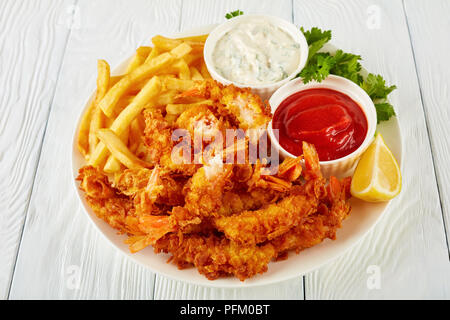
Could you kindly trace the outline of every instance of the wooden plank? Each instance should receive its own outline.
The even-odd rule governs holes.
[[[372,72],[383,74],[389,83],[398,85],[398,89],[392,95],[391,100],[398,112],[403,139],[403,191],[391,204],[379,223],[357,246],[340,258],[316,271],[306,276],[305,299],[444,298],[450,297],[450,280],[448,255],[438,194],[418,82],[402,2],[396,1],[351,0],[347,1],[318,1],[294,0],[294,22],[307,28],[314,26],[333,30],[333,43],[344,50],[363,55],[363,66]],[[369,285],[374,275],[379,271],[381,281],[379,290]]]
[[[38,298],[43,299],[129,299],[151,299],[153,295],[153,283],[154,275],[146,268],[138,265],[126,258],[116,250],[95,230],[82,210],[72,185],[71,161],[72,145],[72,135],[77,117],[95,86],[96,70],[96,59],[103,58],[110,62],[112,67],[131,55],[138,45],[149,42],[149,38],[154,34],[177,31],[182,1],[174,0],[158,0],[154,1],[140,0],[133,1],[131,6],[129,1],[95,1],[82,0],[74,8],[79,20],[71,33],[62,67],[55,98],[52,107],[30,204],[14,277],[10,297],[14,299]]]
[[[157,275],[155,286],[155,299],[303,299],[302,277],[274,285],[251,288],[233,289],[219,289],[209,288],[188,284]],[[181,26],[180,31],[185,31],[200,26],[218,23],[225,21],[225,14],[238,9],[242,11],[246,14],[255,14],[262,13],[281,17],[289,21],[292,21],[292,4],[290,0],[286,1],[277,1],[276,7],[272,1],[267,0],[261,1],[226,1],[196,0],[194,1],[184,1],[181,19]]]
[[[446,228],[447,246],[449,245],[450,225],[450,184],[450,164],[448,160],[450,153],[450,145],[447,140],[450,135],[450,113],[449,109],[450,103],[450,97],[449,93],[450,83],[448,76],[450,72],[450,65],[445,62],[450,51],[450,42],[441,39],[447,39],[450,28],[450,21],[448,17],[450,10],[450,2],[443,0],[434,1],[432,5],[423,1],[409,0],[404,2],[404,7],[406,12],[419,80],[427,122],[428,131],[431,141],[431,145],[434,158],[434,165],[437,177]]]
[[[21,236],[25,215],[29,201],[45,128],[67,39],[70,30],[65,25],[71,20],[71,13],[66,11],[73,1],[56,2],[48,0],[38,1],[1,1],[0,6],[0,86],[2,90],[0,101],[0,177],[0,205],[1,209],[0,220],[0,298],[7,298]]]

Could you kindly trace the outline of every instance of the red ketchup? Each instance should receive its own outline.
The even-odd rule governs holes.
[[[272,127],[279,130],[279,143],[285,150],[294,155],[298,156],[302,154],[302,141],[314,144],[318,153],[320,161],[327,161],[341,158],[355,151],[363,142],[367,134],[368,126],[366,117],[360,106],[348,96],[335,90],[322,88],[304,90],[291,95],[282,102],[274,113]]]

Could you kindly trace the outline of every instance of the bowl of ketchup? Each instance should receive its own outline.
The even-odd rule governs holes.
[[[273,114],[273,118],[267,129],[272,143],[282,158],[289,157],[297,157],[302,155],[302,141],[314,144],[318,153],[322,170],[325,176],[341,176],[350,174],[362,154],[370,144],[374,136],[377,122],[375,107],[373,102],[364,90],[350,80],[342,77],[331,75],[320,83],[315,82],[303,83],[301,79],[294,79],[280,88],[273,94],[269,101]]]

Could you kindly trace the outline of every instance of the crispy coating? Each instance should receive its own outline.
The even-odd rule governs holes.
[[[317,210],[318,202],[317,198],[311,198],[301,194],[288,196],[277,203],[270,204],[258,210],[252,211],[245,211],[239,214],[220,218],[215,220],[215,224],[218,230],[224,232],[227,238],[245,245],[254,245],[274,238],[288,231],[293,227],[301,223],[303,219]]]
[[[293,228],[286,233],[272,240],[271,242],[277,250],[279,256],[283,256],[283,254],[290,250],[295,250],[297,253],[302,250],[313,246],[321,242],[327,238],[334,240],[336,237],[336,230],[341,227],[343,220],[347,217],[350,212],[351,208],[348,201],[350,195],[348,189],[349,178],[339,181],[332,176],[330,183],[327,188],[327,199],[321,203],[316,213],[307,217],[303,223]]]
[[[159,170],[159,168],[153,169],[141,168],[143,169],[127,169],[115,175],[114,184],[117,189],[122,193],[128,196],[134,196],[144,189],[149,187],[150,179],[154,170]],[[160,174],[157,178],[157,182],[160,186],[157,198],[154,203],[164,204],[171,206],[184,206],[184,197],[182,193],[183,188],[187,180],[186,178],[173,176],[166,174]]]
[[[265,128],[267,124],[271,119],[270,107],[262,102],[260,97],[254,94],[247,88],[239,88],[232,85],[224,86],[215,81],[211,80],[202,82],[195,88],[184,93],[183,96],[194,96],[212,100],[218,114],[232,119],[236,126],[244,130]]]
[[[165,120],[160,111],[156,110],[149,111],[149,110],[144,113],[144,116],[146,125],[144,133],[144,142],[147,147],[148,156],[153,164],[159,164],[164,171],[176,174],[182,174],[186,176],[192,176],[201,165],[194,164],[190,155],[181,155],[189,158],[180,158],[180,163],[174,162],[172,158],[172,152],[174,149],[175,143],[172,139],[173,127]]]
[[[171,260],[181,269],[193,264],[198,270],[202,274],[211,280],[216,279],[222,276],[234,275],[242,281],[255,275],[267,271],[269,261],[275,256],[276,251],[272,244],[268,244],[261,246],[243,246],[229,240],[224,237],[211,234],[206,236],[202,236],[198,234],[190,234],[186,235],[170,234],[157,242],[154,246],[155,252],[164,252],[172,254]]]
[[[77,178],[80,182],[80,187],[85,193],[87,202],[97,216],[122,233],[128,232],[127,223],[127,216],[133,216],[135,210],[132,202],[128,197],[119,195],[113,187],[109,184],[108,177],[92,166],[86,166],[81,169]]]
[[[194,174],[185,187],[185,207],[192,217],[209,217],[216,214],[216,213],[222,205],[222,195],[227,182],[232,173],[232,165],[218,165],[210,164],[201,168]]]
[[[315,149],[304,143],[305,148],[310,154],[305,155],[306,169],[305,174],[307,181],[304,188],[300,187],[292,188],[292,193],[276,203],[269,204],[258,210],[252,211],[243,211],[242,213],[226,217],[222,217],[215,220],[215,224],[218,230],[225,233],[226,237],[232,240],[245,245],[254,245],[265,241],[270,240],[287,232],[292,228],[302,223],[305,218],[317,211],[319,203],[319,199],[322,193],[317,191],[323,188],[325,182],[318,168],[319,162]],[[266,180],[262,179],[257,171],[256,179],[255,174],[249,179],[251,188],[254,184],[259,187],[268,183],[284,186],[287,190],[291,189],[291,184],[280,178],[267,176]],[[295,168],[300,163],[298,161],[289,161],[289,167]],[[293,174],[288,174],[289,179],[293,179]],[[286,169],[283,173],[290,172]]]

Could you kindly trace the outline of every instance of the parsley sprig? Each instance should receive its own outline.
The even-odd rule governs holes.
[[[239,10],[235,10],[235,11],[230,12],[225,15],[226,20],[227,19],[230,19],[234,17],[239,16],[244,14],[243,12]]]
[[[384,79],[381,75],[369,74],[364,80],[360,73],[361,69],[361,63],[360,65],[361,56],[337,50],[334,55],[327,52],[319,52],[327,42],[331,40],[331,30],[323,31],[315,26],[310,31],[305,31],[302,26],[301,30],[305,36],[309,47],[309,55],[307,64],[299,75],[305,84],[313,80],[320,82],[324,80],[328,75],[332,74],[344,77],[354,82],[363,88],[374,102],[376,109],[378,123],[389,120],[395,113],[393,106],[387,101],[387,97],[396,87],[395,85],[391,86],[387,86]]]

